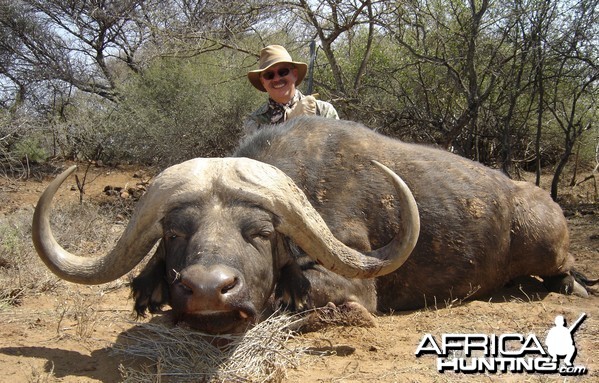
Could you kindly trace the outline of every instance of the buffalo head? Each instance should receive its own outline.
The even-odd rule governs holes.
[[[417,241],[420,227],[417,206],[408,188],[398,176],[386,167],[373,161],[374,165],[385,173],[395,188],[401,208],[401,222],[407,223],[388,244],[370,252],[361,253],[345,245],[334,237],[324,221],[293,181],[274,166],[246,158],[225,158],[221,159],[193,159],[166,169],[154,179],[147,192],[138,204],[123,234],[113,249],[103,257],[81,257],[64,250],[54,239],[49,222],[51,200],[59,187],[76,167],[71,167],[56,178],[40,197],[33,219],[33,242],[40,257],[55,274],[68,281],[85,284],[99,284],[115,280],[131,270],[160,242],[149,264],[133,282],[136,309],[139,314],[157,309],[164,303],[170,304],[177,319],[182,320],[194,328],[213,333],[238,332],[259,319],[282,274],[296,266],[288,244],[295,244],[317,263],[345,277],[370,278],[389,273],[401,266],[409,256]]]

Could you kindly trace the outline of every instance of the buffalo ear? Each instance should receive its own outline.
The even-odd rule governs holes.
[[[151,313],[159,312],[164,305],[168,303],[169,297],[168,286],[166,282],[166,269],[164,241],[161,240],[156,251],[150,260],[138,276],[133,279],[131,285],[132,295],[135,300],[135,304],[134,308],[138,317],[144,317],[147,310]]]
[[[292,311],[300,311],[311,307],[309,300],[310,282],[305,276],[302,267],[298,261],[305,261],[312,262],[312,260],[306,255],[292,242],[286,239],[284,245],[286,254],[285,261],[280,268],[275,293],[275,299],[279,306]]]

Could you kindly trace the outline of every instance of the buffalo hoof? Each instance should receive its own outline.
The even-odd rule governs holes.
[[[579,296],[585,298],[589,297],[589,286],[595,285],[599,281],[589,279],[582,274],[575,271],[570,274],[566,274],[548,277],[543,278],[545,287],[550,291],[570,295],[570,294]]]
[[[310,332],[317,331],[324,328],[334,326],[371,327],[377,327],[377,323],[375,318],[362,304],[355,302],[347,302],[340,305],[329,303],[325,306],[310,311],[306,317],[298,323],[298,331],[305,332]]]

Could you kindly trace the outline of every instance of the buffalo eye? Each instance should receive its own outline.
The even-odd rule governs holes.
[[[265,239],[270,239],[274,231],[273,230],[263,229],[253,235],[254,238]]]
[[[246,239],[251,241],[256,240],[270,240],[275,232],[274,227],[269,224],[267,225],[252,225],[248,227],[244,230],[244,235]]]
[[[175,230],[167,230],[164,234],[164,239],[167,241],[171,241],[182,238],[181,239],[185,238],[185,235],[182,233]]]

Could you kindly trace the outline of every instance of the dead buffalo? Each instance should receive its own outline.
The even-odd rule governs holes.
[[[583,284],[573,278],[573,258],[568,252],[568,228],[560,207],[542,190],[530,184],[511,181],[501,173],[445,151],[390,139],[356,123],[315,117],[302,117],[272,128],[264,129],[244,140],[231,158],[194,159],[169,168],[156,177],[139,203],[121,238],[108,255],[99,258],[81,257],[68,253],[54,240],[49,225],[50,203],[57,189],[74,169],[69,169],[52,182],[40,199],[33,219],[33,241],[42,260],[60,277],[77,283],[96,284],[112,281],[130,271],[160,242],[152,258],[132,284],[136,313],[155,312],[169,303],[176,318],[200,330],[216,333],[241,331],[258,320],[273,302],[295,310],[349,302],[373,312],[416,308],[448,299],[485,296],[519,276],[538,275],[560,292],[587,294]]]

